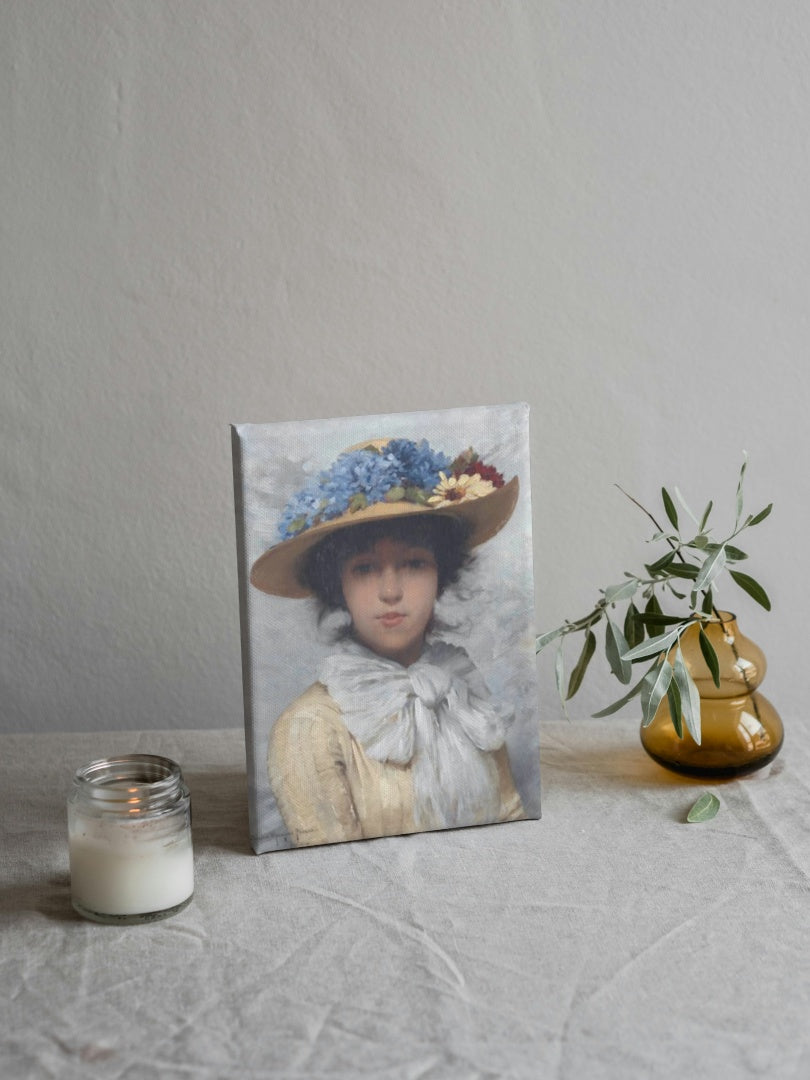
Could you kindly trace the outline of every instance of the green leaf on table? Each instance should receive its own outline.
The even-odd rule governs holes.
[[[624,658],[624,654],[629,650],[629,645],[622,631],[608,617],[605,641],[605,648],[607,660],[614,676],[623,684],[628,684],[632,676],[632,664]]]
[[[567,696],[568,701],[575,695],[581,684],[590,661],[594,654],[596,647],[596,637],[592,630],[588,629],[586,633],[583,647],[576,665],[572,672],[568,687]]]
[[[673,669],[673,678],[679,690],[682,714],[687,730],[697,745],[701,744],[701,715],[700,698],[697,688],[686,667],[679,642],[677,649]]]
[[[719,799],[713,793],[705,792],[693,805],[687,815],[687,822],[692,823],[699,823],[710,820],[715,817],[719,810],[720,806]]]
[[[642,724],[645,728],[651,723],[663,698],[667,692],[673,674],[672,667],[668,661],[664,660],[660,665],[655,665],[649,670],[642,683],[641,691],[642,717]]]
[[[712,676],[713,682],[718,689],[720,685],[719,662],[715,651],[702,625],[699,631],[699,644],[703,657]]]
[[[769,598],[763,587],[751,576],[739,571],[729,570],[730,575],[735,582],[749,595],[764,608],[769,611],[771,610],[771,603]]]
[[[662,487],[661,492],[663,502],[666,514],[670,522],[677,531],[678,528],[678,517],[676,508],[673,501],[666,488]]]

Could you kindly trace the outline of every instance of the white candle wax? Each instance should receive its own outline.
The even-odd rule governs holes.
[[[82,818],[73,822],[69,834],[69,847],[72,895],[85,909],[101,914],[127,916],[161,911],[180,905],[192,895],[194,886],[192,845],[189,833],[168,833],[160,821],[95,821]]]

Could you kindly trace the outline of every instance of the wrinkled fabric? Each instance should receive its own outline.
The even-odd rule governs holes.
[[[5,1080],[142,1080],[304,1080],[584,1080],[681,1080],[684,1076],[802,1080],[810,1073],[810,841],[810,722],[785,716],[786,746],[769,769],[735,781],[702,783],[667,773],[643,754],[633,720],[546,722],[542,730],[544,819],[256,855],[249,848],[242,731],[0,736],[0,1017],[0,1075]],[[191,906],[166,922],[128,928],[100,927],[70,911],[65,801],[73,770],[100,755],[135,751],[166,754],[181,763],[192,793],[196,888]],[[719,795],[721,812],[703,825],[686,825],[687,809],[707,789]]]

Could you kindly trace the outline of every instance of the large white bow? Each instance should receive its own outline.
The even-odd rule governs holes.
[[[319,678],[341,710],[345,725],[370,758],[399,765],[413,763],[414,797],[418,823],[424,828],[449,827],[494,820],[499,801],[497,770],[490,753],[503,746],[506,723],[494,708],[488,690],[465,650],[442,641],[430,644],[418,661],[406,668],[353,643],[343,652],[330,656],[320,665]]]

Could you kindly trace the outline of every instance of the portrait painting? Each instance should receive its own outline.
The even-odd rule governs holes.
[[[251,847],[259,852],[540,818],[540,767],[535,648],[528,406],[517,404],[321,420],[233,425],[232,436]]]

